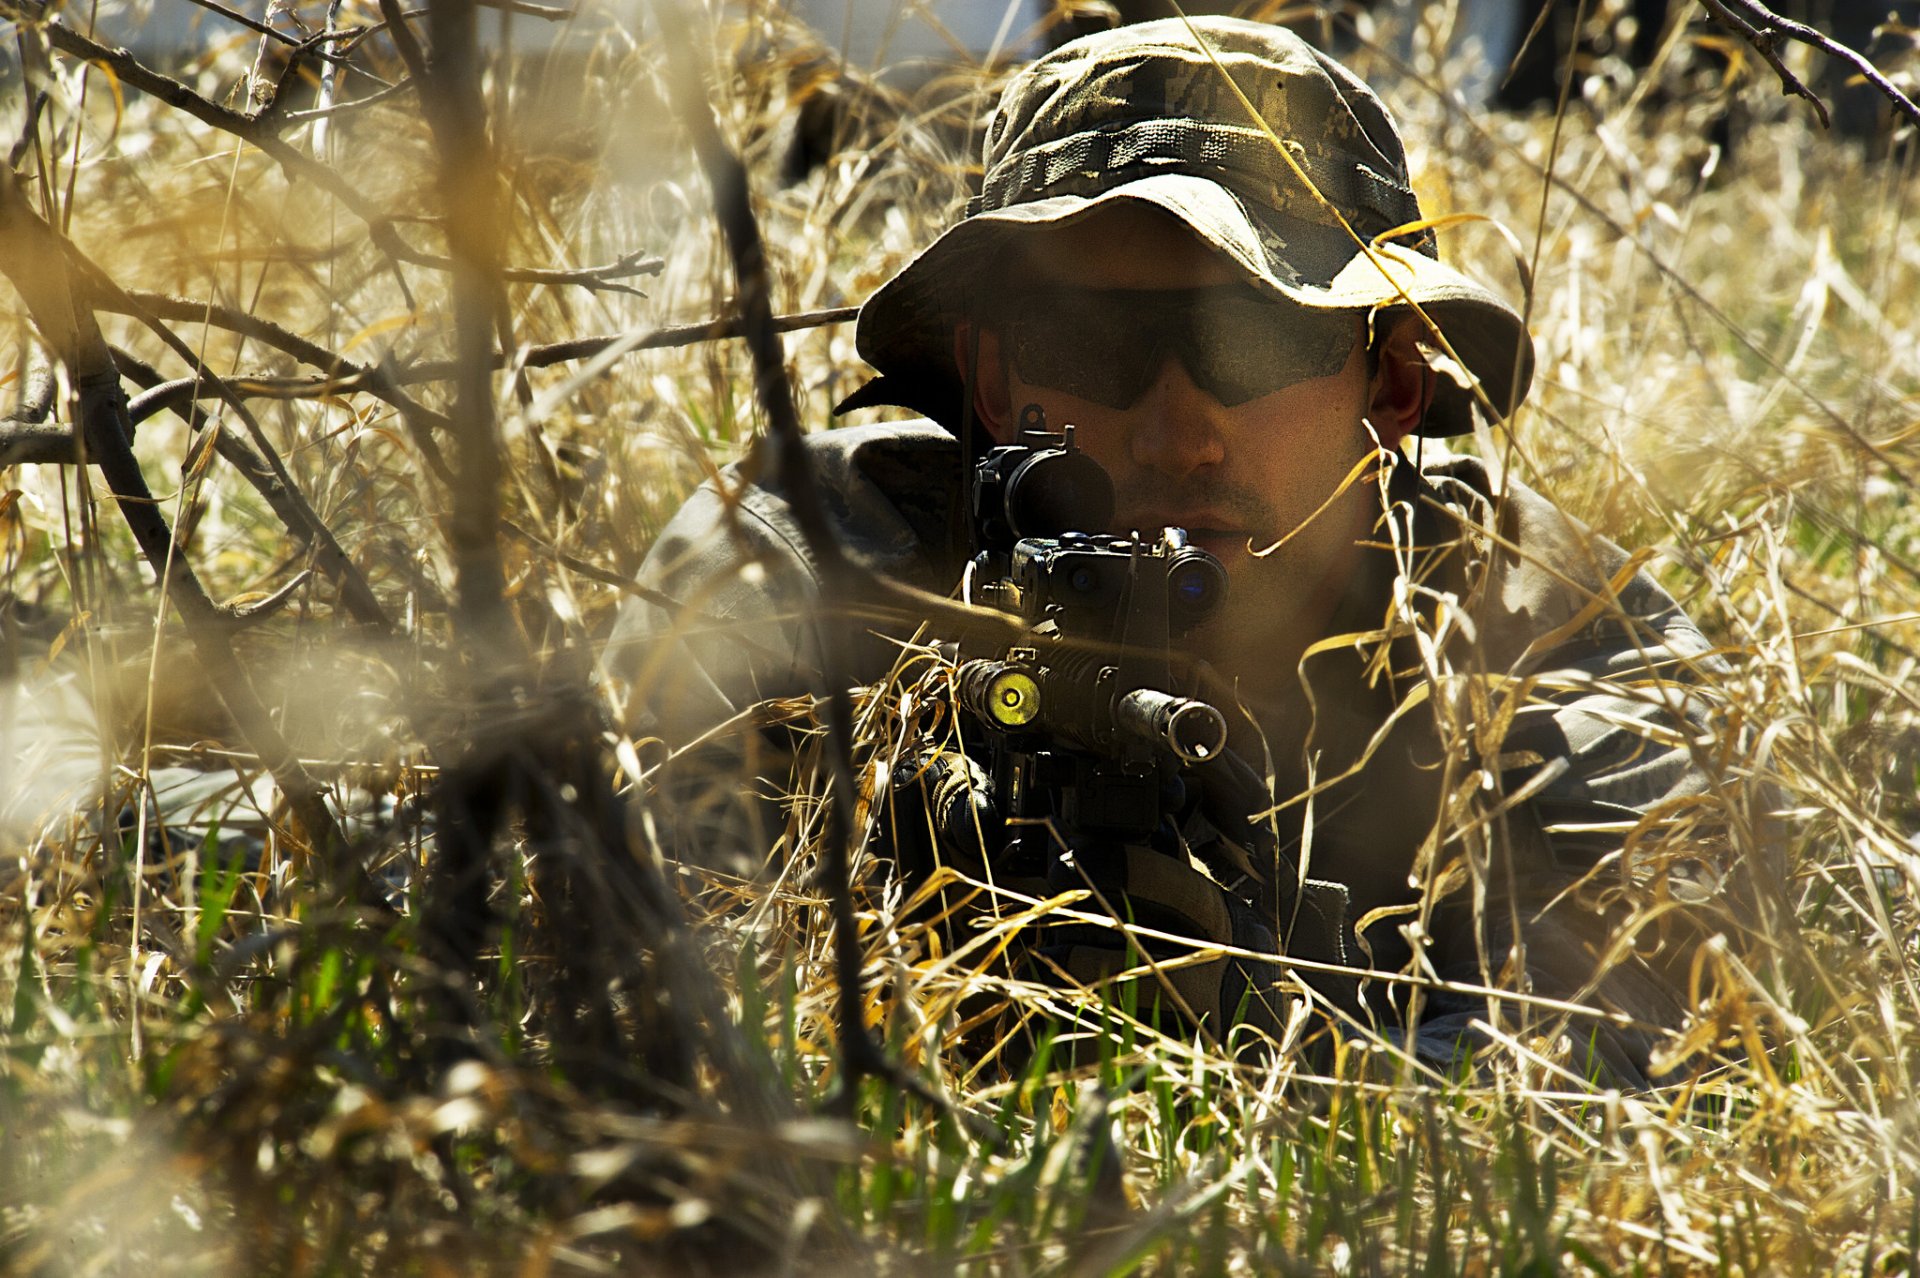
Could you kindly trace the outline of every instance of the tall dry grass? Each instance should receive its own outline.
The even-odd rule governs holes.
[[[0,740],[0,835],[3,839],[0,1258],[18,1272],[612,1272],[647,1268],[1035,1272],[1911,1272],[1920,1243],[1920,989],[1915,937],[1920,818],[1920,518],[1907,499],[1920,450],[1920,270],[1911,146],[1888,163],[1820,133],[1751,67],[1720,94],[1678,93],[1678,66],[1641,80],[1601,63],[1561,119],[1496,117],[1448,98],[1454,72],[1421,41],[1352,53],[1399,111],[1428,210],[1477,216],[1445,233],[1445,250],[1516,290],[1527,277],[1541,371],[1527,412],[1475,446],[1615,540],[1638,547],[1732,662],[1722,757],[1776,787],[1787,874],[1764,930],[1704,952],[1717,1000],[1700,1021],[1719,1064],[1683,1089],[1636,1096],[1582,1094],[1549,1041],[1503,1044],[1474,1083],[1422,1082],[1358,1039],[1317,1079],[1294,1057],[1254,1072],[1107,1011],[1113,1032],[1078,1067],[980,1061],[959,1040],[984,1000],[1043,1005],[1060,991],[1008,988],[947,953],[880,863],[859,863],[871,1026],[944,1107],[869,1079],[850,1125],[816,1117],[838,1080],[826,911],[809,874],[819,806],[802,792],[778,860],[758,879],[689,868],[676,876],[718,1012],[666,1021],[698,1037],[673,1089],[653,1056],[582,1065],[559,1009],[597,1006],[629,1043],[653,989],[572,987],[618,966],[629,936],[564,928],[537,832],[515,826],[493,848],[481,971],[446,974],[420,924],[443,742],[491,728],[461,699],[447,493],[391,407],[361,390],[254,404],[268,436],[396,623],[375,640],[317,579],[240,641],[242,660],[298,752],[330,787],[384,911],[342,897],[224,715],[94,475],[69,466],[0,470],[0,583],[7,677]],[[447,275],[383,257],[348,211],[231,140],[58,55],[50,107],[21,162],[34,205],[120,285],[259,315],[350,358],[402,370],[453,354]],[[649,251],[664,265],[631,289],[510,284],[512,340],[535,344],[725,315],[734,289],[704,188],[664,102],[662,51],[646,26],[583,13],[567,58],[503,57],[488,83],[516,265],[574,269]],[[725,340],[495,378],[508,467],[501,546],[514,621],[557,687],[602,638],[651,539],[682,498],[760,428],[743,351]],[[724,26],[720,116],[748,160],[781,311],[857,303],[944,223],[968,189],[970,135],[997,73],[963,67],[844,126],[817,170],[780,184],[800,106],[842,86],[764,5]],[[258,496],[223,464],[196,470],[196,434],[166,414],[141,425],[136,450],[189,559],[221,600],[279,589],[305,561]],[[334,116],[326,156],[419,247],[437,252],[433,148],[410,95]],[[860,378],[848,326],[787,337],[788,366],[809,428]],[[181,317],[170,322],[214,370],[236,378],[314,373],[260,340]],[[188,69],[207,97],[247,96],[259,43],[246,35]],[[0,352],[13,394],[27,397],[43,356],[22,316]],[[897,744],[885,702],[870,698],[857,724],[863,776]],[[173,377],[183,368],[139,323],[110,318],[108,337]],[[403,72],[390,46],[369,39],[355,60],[391,81]],[[449,404],[445,382],[413,388],[433,408]],[[609,749],[629,775],[651,757]],[[1733,148],[1711,137],[1731,108]]]

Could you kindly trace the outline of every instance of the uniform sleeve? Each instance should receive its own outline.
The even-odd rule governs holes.
[[[634,595],[623,605],[603,659],[603,669],[632,729],[683,745],[764,698],[793,695],[806,689],[814,647],[808,620],[818,589],[812,566],[785,522],[752,493],[731,502],[722,492],[723,478],[698,490],[663,530],[641,567]]]
[[[842,610],[840,666],[858,684],[883,676],[899,653],[886,634],[911,631],[911,618],[892,628],[876,617],[872,598],[823,598],[819,575],[791,506],[772,476],[750,480],[745,466],[731,468],[696,492],[662,531],[641,567],[635,591],[619,615],[602,660],[602,676],[630,734],[658,741],[642,757],[673,756],[656,785],[655,817],[682,858],[748,873],[759,870],[785,821],[797,744],[810,726],[808,699],[819,693],[822,607]],[[926,546],[945,532],[952,513],[958,445],[933,423],[884,423],[811,434],[806,444],[816,492],[841,550],[872,575],[944,591],[943,566],[930,558]]]
[[[1615,547],[1523,490],[1505,522],[1512,554],[1494,575],[1483,643],[1506,689],[1525,689],[1496,758],[1482,761],[1499,781],[1487,805],[1506,808],[1485,846],[1485,894],[1456,893],[1435,916],[1433,961],[1441,978],[1479,985],[1485,979],[1632,1018],[1632,1026],[1601,1018],[1570,1018],[1575,1066],[1604,1082],[1637,1088],[1658,1081],[1651,1061],[1664,1030],[1677,1028],[1686,1015],[1685,990],[1692,949],[1735,900],[1727,827],[1740,786],[1719,768],[1712,747],[1727,666],[1671,597]],[[1487,1011],[1474,1000],[1443,994],[1430,1000],[1419,1034],[1423,1056],[1458,1054],[1465,1027]],[[1517,1007],[1502,1018],[1509,1029],[1552,1016]]]
[[[680,860],[749,876],[758,872],[784,823],[778,797],[791,773],[792,733],[780,723],[779,703],[812,691],[817,648],[812,619],[818,588],[814,570],[779,508],[756,488],[734,490],[731,471],[698,491],[664,529],[641,567],[634,593],[622,608],[602,660],[602,677],[631,736],[652,742],[643,755],[649,766],[667,760],[653,786],[655,826]]]

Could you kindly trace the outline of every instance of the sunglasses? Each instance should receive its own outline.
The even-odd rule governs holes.
[[[1197,386],[1228,408],[1307,380],[1331,375],[1343,368],[1359,339],[1353,313],[1309,310],[1257,294],[1240,284],[1204,288],[1160,290],[1094,289],[1043,286],[1000,298],[985,321],[998,332],[1004,353],[1023,380],[1118,410],[1131,407],[1153,385],[1167,356],[1176,356]]]

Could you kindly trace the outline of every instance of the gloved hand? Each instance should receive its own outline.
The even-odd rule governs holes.
[[[1083,912],[1112,914],[1115,924],[1073,923],[1041,926],[1029,953],[1028,966],[1035,979],[1105,988],[1109,1000],[1122,1001],[1129,993],[1109,984],[1118,974],[1129,971],[1141,1016],[1183,1037],[1199,1026],[1220,1043],[1228,1040],[1231,1025],[1244,1022],[1278,1038],[1299,994],[1289,986],[1280,963],[1209,951],[1226,948],[1247,953],[1278,955],[1274,935],[1253,907],[1184,858],[1159,849],[1134,845],[1088,846],[1056,857],[1047,874],[1050,891],[1091,890]]]
[[[1297,862],[1279,846],[1271,822],[1261,816],[1273,805],[1269,787],[1236,752],[1229,749],[1205,764],[1186,770],[1187,791],[1195,798],[1184,811],[1179,846],[1204,863],[1215,880],[1252,905],[1274,935],[1281,953],[1328,964],[1353,964],[1348,905],[1351,898],[1346,884],[1302,876]]]

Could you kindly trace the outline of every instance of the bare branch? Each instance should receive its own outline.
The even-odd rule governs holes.
[[[250,626],[265,620],[280,612],[293,597],[312,577],[311,570],[303,570],[284,585],[266,597],[242,604],[236,603],[228,605],[225,610],[236,626]]]
[[[411,78],[418,84],[425,86],[429,74],[424,53],[396,0],[380,0],[379,6],[389,35]]]
[[[1771,66],[1781,81],[1783,94],[1801,97],[1813,103],[1824,128],[1830,124],[1826,105],[1783,65],[1777,50],[1782,37],[1816,49],[1851,66],[1909,120],[1920,125],[1920,106],[1893,84],[1864,54],[1841,43],[1810,26],[1783,17],[1757,0],[1699,0],[1714,17],[1749,43]]]
[[[240,397],[274,400],[303,400],[335,397],[368,390],[363,378],[287,377],[257,376],[222,379],[224,391]],[[213,385],[198,376],[153,383],[130,403],[130,415],[136,426],[160,412],[171,411],[187,419],[197,428],[201,423],[199,411],[188,407],[198,400],[223,397]]]
[[[285,128],[286,104],[290,99],[289,89],[298,83],[308,59],[317,59],[323,62],[331,73],[344,68],[372,80],[384,88],[391,87],[388,83],[353,65],[340,55],[334,54],[324,47],[352,34],[327,31],[296,42],[275,80],[272,93],[252,117],[262,127],[277,130]]]
[[[259,398],[298,399],[367,392],[406,413],[420,413],[436,431],[449,430],[447,417],[421,406],[400,388],[454,377],[455,361],[425,361],[397,369],[356,363],[255,314],[205,300],[134,290],[116,290],[116,295],[102,299],[100,309],[137,316],[140,310],[176,322],[202,322],[251,337],[323,372],[319,378],[277,378],[264,375],[227,381],[238,393]],[[744,322],[738,317],[721,317],[706,321],[651,330],[636,338],[633,334],[597,335],[526,347],[522,352],[492,352],[490,368],[542,368],[591,357],[619,343],[631,343],[629,349],[637,351],[673,348],[744,336]],[[858,316],[859,307],[842,307],[772,317],[774,332],[782,333],[853,321]],[[170,402],[154,406],[154,410],[174,407]],[[169,394],[185,394],[184,387]]]
[[[409,425],[424,424],[415,434],[443,479],[452,476],[429,431],[450,429],[446,417],[415,402],[401,387],[453,378],[455,361],[428,361],[394,371],[379,366],[357,364],[256,315],[202,300],[115,288],[98,302],[101,308],[154,321],[201,322],[248,336],[325,372],[317,376],[285,377],[266,375],[218,379],[197,376],[166,380],[151,370],[133,377],[144,389],[128,406],[133,427],[162,411],[175,412],[197,428],[206,420],[195,401],[228,397],[299,401],[367,392],[393,405]],[[740,317],[723,317],[697,323],[656,329],[635,339],[633,334],[598,335],[491,354],[491,368],[542,368],[591,357],[620,342],[639,352],[742,337],[746,327]],[[76,464],[78,447],[68,427],[38,425],[51,401],[47,398],[39,418],[10,417],[0,429],[0,464]],[[780,334],[857,319],[859,307],[841,307],[772,317],[773,330]],[[271,469],[256,455],[250,463],[236,455],[240,440],[221,443],[222,454],[249,478]],[[128,356],[115,352],[121,369],[131,372]],[[590,576],[590,569],[569,565]]]
[[[1722,23],[1754,48],[1773,69],[1781,81],[1783,95],[1800,97],[1812,105],[1823,128],[1831,128],[1830,114],[1823,100],[1813,92],[1786,67],[1780,58],[1776,42],[1770,30],[1758,29],[1741,16],[1729,10],[1721,0],[1701,0],[1702,5]]]
[[[452,427],[458,470],[452,494],[450,533],[458,587],[457,612],[464,622],[471,655],[484,670],[518,669],[519,645],[504,603],[504,575],[498,542],[499,492],[504,475],[491,375],[495,319],[503,299],[500,284],[506,215],[498,171],[487,134],[472,0],[437,0],[429,8],[434,43],[433,66],[419,68],[422,101],[439,157],[445,231],[451,253],[445,264],[452,274],[456,361]],[[398,10],[394,0],[382,0],[383,13]]]
[[[187,0],[192,4],[281,44],[297,48],[312,44],[315,38],[292,35],[215,0]],[[353,28],[322,34],[325,41],[339,41],[357,38],[359,32]],[[317,55],[326,60],[344,64],[344,57],[321,50]]]
[[[384,220],[383,215],[366,201],[357,188],[341,174],[280,138],[274,124],[211,102],[182,83],[144,65],[127,50],[110,48],[90,39],[48,15],[48,6],[40,0],[0,0],[0,13],[44,32],[52,46],[67,54],[104,65],[125,85],[189,114],[202,123],[250,143],[281,165],[289,174],[299,176],[328,191],[359,218],[370,223]]]
[[[6,166],[11,169],[18,167],[36,136],[40,118],[50,98],[44,86],[46,78],[46,52],[44,43],[35,32],[23,26],[17,30],[17,44],[21,61],[22,82],[27,91],[24,117],[20,134],[9,150]]]
[[[140,63],[128,50],[107,48],[48,16],[42,0],[0,0],[0,13],[45,32],[51,44],[67,54],[103,64],[123,83],[187,114],[205,124],[248,142],[279,164],[289,177],[307,180],[337,198],[345,208],[368,225],[373,243],[394,258],[431,269],[453,271],[454,257],[427,253],[405,243],[386,214],[370,203],[350,178],[278,136],[293,120],[292,115],[248,115],[211,102],[182,83]],[[663,264],[635,253],[606,266],[582,268],[503,268],[503,278],[516,283],[610,287],[609,282],[634,275],[657,273]],[[422,71],[409,60],[409,70],[418,82]],[[423,58],[415,41],[411,52]]]
[[[242,398],[200,360],[198,352],[137,302],[128,312],[145,324],[194,371],[195,376],[233,409],[253,440],[254,449],[247,449],[239,440],[224,436],[215,442],[229,461],[238,466],[287,525],[290,531],[311,550],[323,571],[340,586],[342,602],[359,621],[390,631],[392,626],[362,575],[300,491]],[[58,252],[78,278],[66,284],[82,283],[93,296],[126,298],[125,292],[67,238],[48,226],[49,247]],[[134,425],[130,404],[125,409],[127,438],[130,444]]]
[[[73,432],[64,425],[40,422],[23,422],[8,425],[0,431],[0,467],[28,464],[54,464],[71,463],[77,452]]]
[[[259,492],[293,535],[314,555],[317,565],[341,590],[341,602],[358,622],[391,632],[392,625],[360,572],[278,462],[255,423],[250,424],[263,451],[257,451],[237,436],[222,432],[215,440],[216,450]],[[126,406],[128,439],[139,422],[166,408],[177,412],[196,430],[205,427],[208,417],[193,405],[198,397],[235,401],[242,392],[209,374],[163,383],[153,368],[115,354],[114,363],[123,376],[148,389]],[[18,424],[0,427],[0,464],[78,465],[94,459],[71,427],[18,418]]]
[[[502,267],[499,274],[507,282],[606,288],[631,293],[639,291],[620,287],[611,282],[637,275],[657,275],[664,267],[664,258],[646,256],[637,251],[606,265],[580,268],[546,268]],[[453,258],[423,251],[406,242],[391,222],[370,223],[370,237],[375,245],[393,257],[421,266],[444,271],[455,270]]]
[[[551,21],[566,21],[576,16],[576,11],[568,8],[533,3],[529,0],[474,0],[478,6]],[[428,11],[422,9],[406,10],[407,17],[419,16]]]
[[[416,82],[409,76],[365,96],[327,106],[287,113],[277,118],[283,126],[294,126],[320,120],[329,119],[378,106],[398,95],[413,90]]]
[[[187,381],[233,407],[246,423],[259,451],[231,433],[221,432],[215,439],[216,450],[263,497],[291,534],[313,555],[315,564],[340,590],[340,602],[355,620],[386,634],[394,628],[363,575],[321,517],[306,500],[252,416],[239,403],[240,393],[199,364],[195,357],[196,377]],[[158,411],[151,401],[178,383],[159,383],[157,372],[144,366],[132,366],[115,358],[122,372],[147,391],[128,407],[130,426],[144,419],[135,409]],[[188,394],[181,414],[195,430],[203,427],[207,418],[193,404],[194,394]]]
[[[279,731],[231,647],[231,616],[214,603],[178,548],[134,456],[120,375],[90,311],[82,305],[57,233],[30,208],[11,171],[0,171],[0,271],[12,281],[41,335],[70,372],[79,393],[78,425],[88,458],[97,463],[143,553],[184,622],[203,671],[241,733],[272,775],[317,851],[330,860],[346,849],[346,839],[326,805],[324,789],[306,770]]]
[[[45,422],[51,413],[56,384],[53,368],[49,364],[30,369],[17,406],[0,421],[28,426],[38,426]]]
[[[363,389],[399,411],[404,425],[431,469],[443,480],[452,481],[453,473],[434,436],[452,430],[448,417],[419,403],[405,392],[386,368],[359,364],[257,315],[218,303],[142,291],[122,290],[102,275],[88,282],[99,287],[95,302],[100,309],[146,319],[150,317],[178,322],[205,323],[252,338],[322,371],[342,394],[351,389]]]
[[[429,67],[393,0],[380,0],[392,34],[416,81],[438,159],[437,179],[450,258],[455,358],[451,430],[456,468],[446,529],[456,582],[453,622],[461,651],[466,701],[472,710],[496,700],[513,701],[529,675],[526,647],[506,603],[504,562],[500,544],[500,492],[505,474],[493,395],[491,358],[496,314],[505,296],[500,276],[505,215],[497,166],[487,137],[473,0],[434,0],[429,10],[434,59]],[[422,919],[423,932],[449,983],[448,1018],[466,1020],[456,994],[470,978],[492,919],[487,873],[496,834],[509,815],[505,791],[521,787],[514,747],[473,733],[435,792],[438,845],[430,870]]]
[[[745,337],[745,321],[736,316],[656,329],[640,335],[630,334],[599,335],[531,346],[517,353],[495,352],[494,367],[540,368],[592,357],[619,344],[632,351],[674,348],[710,341]],[[860,309],[852,306],[775,316],[771,321],[776,334],[853,321]],[[431,361],[412,365],[398,372],[397,379],[402,384],[440,380],[451,375],[452,365],[446,361]]]

